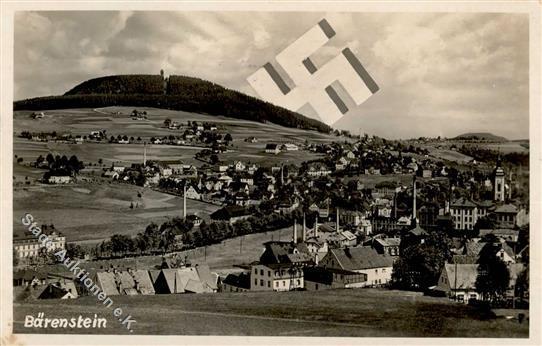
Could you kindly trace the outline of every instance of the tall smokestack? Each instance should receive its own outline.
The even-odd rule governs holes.
[[[146,142],[144,142],[144,146],[143,161],[143,165],[145,168],[146,164]]]
[[[294,219],[293,230],[293,240],[294,244],[297,244],[297,239],[298,241],[297,234],[297,224],[296,219]]]
[[[415,222],[416,220],[416,214],[417,210],[416,205],[416,176],[414,173],[413,182],[413,207],[412,218]]]
[[[337,234],[339,232],[340,222],[339,208],[337,206],[336,211],[336,230]]]
[[[317,213],[316,217],[314,229],[316,231],[314,232],[316,239],[318,236],[318,215]]]
[[[303,213],[303,226],[302,241],[305,242],[306,240],[306,220],[305,213]]]
[[[185,220],[187,216],[186,205],[186,182],[183,187],[183,217]]]

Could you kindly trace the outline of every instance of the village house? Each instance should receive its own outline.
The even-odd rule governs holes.
[[[252,266],[251,273],[251,291],[287,291],[296,289],[300,289],[304,287],[303,274],[303,267],[314,263],[305,246],[301,243],[291,242],[271,241],[264,243],[265,249],[261,256],[258,264]]]
[[[368,276],[365,274],[345,270],[319,267],[303,267],[304,277],[305,289],[310,291],[315,290],[355,288],[364,286]]]
[[[221,285],[221,292],[246,292],[250,291],[250,272],[242,272],[240,273],[231,273],[226,276],[226,278],[222,280]]]
[[[454,220],[454,226],[456,230],[472,230],[478,219],[478,210],[477,205],[473,202],[465,198],[461,198],[454,201],[450,204],[450,213]]]
[[[201,191],[195,186],[191,185],[186,189],[186,193],[185,194],[186,198],[196,200],[200,200],[201,198]]]
[[[239,206],[235,205],[230,205],[222,208],[216,211],[210,215],[212,221],[226,221],[232,224],[237,221],[246,219],[252,216],[246,207]]]
[[[518,212],[518,208],[514,205],[510,204],[505,204],[497,206],[491,215],[497,223],[499,228],[514,228],[516,225],[517,216]]]
[[[41,292],[37,295],[37,299],[74,299],[78,297],[78,295],[75,284],[72,280],[61,279],[57,281],[49,283],[45,286]]]
[[[189,267],[162,269],[158,275],[155,281],[154,287],[156,294],[198,293],[213,293],[218,291],[218,275],[212,273],[207,265],[197,265],[193,267]]]
[[[328,254],[320,261],[319,266],[327,268],[332,268],[346,270],[366,274],[368,278],[363,286],[383,286],[388,284],[391,279],[392,270],[394,259],[392,256],[378,254],[376,250],[368,246],[360,246],[356,247],[349,247],[337,249],[330,248]]]
[[[265,150],[266,153],[276,154],[280,153],[280,149],[278,145],[279,144],[270,143],[266,145]]]
[[[331,174],[332,172],[330,168],[329,168],[324,164],[312,164],[314,165],[310,165],[307,171],[307,174],[312,177],[318,177],[327,176]]]
[[[246,165],[241,161],[235,161],[233,165],[234,170],[237,172],[244,171],[246,169]]]
[[[299,147],[295,144],[291,143],[287,143],[282,145],[282,150],[289,151],[298,151],[299,149]]]
[[[20,258],[25,258],[34,257],[38,256],[42,248],[47,247],[32,234],[25,234],[22,238],[15,235],[13,241],[13,247],[17,252]],[[57,231],[47,232],[42,230],[43,233],[48,235],[50,242],[46,243],[48,244],[47,251],[53,251],[59,249],[65,249],[66,242],[66,238],[60,233],[55,232]]]
[[[93,281],[107,296],[120,295],[136,295],[140,294],[145,295],[153,295],[155,292],[148,270],[136,270],[128,268],[127,270],[119,270],[115,268],[102,271],[97,271],[94,276]]]
[[[447,263],[444,267],[438,281],[435,291],[441,292],[451,299],[464,303],[468,303],[470,299],[482,300],[482,296],[476,291],[475,285],[478,274],[478,264],[451,264]],[[524,270],[524,266],[521,262],[517,264],[509,264],[508,268],[510,276],[509,288],[514,288],[518,275]],[[507,295],[511,297],[513,296],[513,291],[509,289]]]
[[[373,241],[373,247],[379,254],[393,256],[399,256],[399,249],[401,241],[401,238],[397,237],[390,237],[388,238],[378,238]]]
[[[48,277],[46,273],[40,272],[30,269],[23,269],[17,271],[13,273],[13,286],[38,286],[46,284]]]
[[[60,176],[52,175],[48,178],[47,182],[50,184],[66,184],[71,182],[72,181],[72,177],[70,176],[64,175],[66,176]]]

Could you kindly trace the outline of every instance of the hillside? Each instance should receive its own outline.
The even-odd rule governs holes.
[[[479,132],[475,133],[467,133],[459,135],[451,139],[456,140],[478,140],[496,142],[506,142],[509,140],[504,137],[495,135],[491,133]]]
[[[61,96],[50,96],[21,100],[14,102],[14,110],[40,110],[78,108],[90,108],[116,106],[152,107],[186,111],[205,114],[226,116],[234,118],[262,122],[269,122],[288,127],[315,130],[322,132],[329,132],[331,128],[323,123],[239,92],[225,88],[217,84],[197,78],[182,76],[174,76],[164,79],[159,75],[117,75],[91,79],[76,86]]]

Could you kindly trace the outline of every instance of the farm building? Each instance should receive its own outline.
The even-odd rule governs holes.
[[[276,154],[280,153],[280,149],[278,145],[279,144],[277,144],[270,143],[266,145],[265,152],[277,155]]]
[[[209,267],[204,265],[199,265],[194,267],[190,267],[166,269],[162,269],[155,282],[155,289],[157,294],[193,293],[212,293],[218,291],[218,276],[215,274],[210,272]]]
[[[321,267],[307,267],[303,269],[304,275],[305,288],[308,290],[322,290],[327,289],[348,288],[363,287],[367,280],[367,275],[365,274],[345,270]]]
[[[74,299],[78,297],[78,294],[74,282],[70,280],[63,280],[65,281],[60,281],[52,283],[47,284],[42,291],[37,297],[39,299]]]
[[[361,246],[357,247],[349,247],[337,249],[330,249],[327,255],[320,261],[319,265],[326,267],[351,271],[359,273],[363,273],[367,275],[367,280],[364,286],[373,286],[386,285],[391,279],[393,263],[395,257],[379,254],[374,248],[367,246]]]
[[[222,285],[221,292],[246,292],[250,290],[250,273],[246,272],[239,273],[234,273],[228,274],[226,278],[222,281]]]
[[[135,270],[129,269],[125,271],[121,271],[114,269],[106,271],[96,272],[94,280],[95,284],[108,296],[117,295],[138,295],[136,294],[150,295],[155,294],[154,288],[148,272],[147,270]]]
[[[71,182],[72,178],[69,176],[50,176],[48,179],[48,183],[51,184],[66,184]]]

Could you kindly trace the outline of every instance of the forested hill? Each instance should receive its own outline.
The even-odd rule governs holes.
[[[116,106],[152,107],[186,111],[214,115],[221,115],[234,118],[264,122],[268,121],[282,126],[316,130],[322,132],[328,132],[332,129],[327,125],[321,122],[236,91],[225,88],[217,84],[197,78],[173,75],[168,78],[164,78],[160,75],[115,75],[88,80],[74,87],[63,95],[33,98],[14,102],[14,110],[36,110]]]

